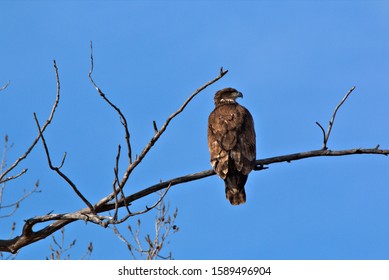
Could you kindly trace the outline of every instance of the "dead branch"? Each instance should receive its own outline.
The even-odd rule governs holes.
[[[333,113],[331,120],[329,121],[329,125],[327,131],[326,133],[323,128],[322,125],[318,122],[315,123],[321,128],[323,135],[323,144],[322,148],[323,150],[327,150],[328,149],[327,144],[332,128],[334,123],[336,114],[338,110],[343,104],[356,87],[354,85],[343,98],[340,102],[336,107]]]
[[[49,257],[46,256],[46,260],[69,260],[70,258],[70,254],[66,254],[76,245],[76,239],[75,239],[67,245],[65,243],[65,227],[63,227],[60,231],[60,240],[57,240],[54,235],[50,236],[52,237],[52,244],[50,245],[50,249],[51,253]],[[93,250],[93,246],[92,242],[90,242],[87,248],[87,249],[83,255],[80,259],[87,259],[91,254]]]
[[[0,183],[9,180],[13,177],[11,176],[5,178],[7,175],[9,173],[19,165],[23,160],[27,158],[27,157],[34,148],[41,136],[41,133],[43,133],[51,122],[54,116],[56,110],[59,103],[60,95],[60,83],[57,65],[55,60],[53,61],[53,65],[55,72],[56,77],[57,89],[56,98],[52,107],[51,112],[48,118],[33,142],[23,155],[18,158],[10,167],[1,174],[0,175]],[[27,168],[23,173],[27,172]]]
[[[114,181],[112,185],[114,193],[115,193],[115,211],[113,217],[113,219],[117,219],[119,207],[117,206],[118,200],[116,190],[116,185],[119,181],[118,173],[119,171],[119,161],[120,157],[121,147],[122,146],[118,145],[118,150],[117,154],[116,159],[114,170]],[[122,197],[126,197],[125,196],[122,189],[119,188],[121,192]],[[129,214],[130,214],[130,211],[127,204],[126,207],[126,208]]]
[[[10,181],[18,178],[27,172],[27,169],[23,169],[22,171],[15,175],[12,175],[6,178],[1,181],[0,180],[0,184],[7,183],[5,182]]]
[[[256,161],[256,166],[257,164],[256,170],[260,169],[262,166],[271,164],[276,163],[286,162],[290,163],[290,162],[307,158],[315,157],[330,156],[341,156],[361,154],[373,154],[389,156],[389,149],[384,150],[375,148],[370,148],[365,149],[361,148],[353,148],[355,149],[341,150],[315,150],[306,152],[302,152],[293,154],[274,157]]]
[[[103,225],[102,218],[106,219],[110,217],[97,216],[91,213],[89,208],[85,208],[73,213],[63,214],[51,214],[33,218],[26,221],[22,234],[10,240],[0,240],[0,251],[15,253],[21,248],[45,238],[66,225],[77,220],[81,220],[88,221]],[[273,157],[262,159],[256,161],[256,170],[262,170],[266,166],[276,163],[286,162],[290,162],[312,157],[327,156],[340,156],[360,154],[372,154],[389,155],[389,150],[383,150],[375,148],[367,149],[356,148],[356,149],[332,151],[330,150],[316,150]],[[125,202],[129,204],[134,201],[144,197],[150,194],[168,187],[169,185],[173,186],[215,175],[214,170],[208,170],[179,177],[151,186],[120,200],[117,205],[122,208]],[[95,209],[97,214],[115,209],[115,202],[105,204]],[[55,220],[57,221],[34,233],[32,229],[35,224]]]
[[[66,152],[59,167],[53,166],[47,144],[43,134],[43,132],[40,126],[39,122],[35,113],[34,114],[34,118],[36,122],[44,148],[50,169],[54,171],[63,179],[70,185],[73,190],[84,203],[88,206],[92,213],[94,213],[94,209],[92,205],[82,194],[78,189],[76,186],[69,177],[64,174],[60,169],[63,165],[66,157]]]
[[[39,185],[39,181],[36,181],[34,188],[28,192],[25,191],[27,190],[23,190],[23,195],[16,201],[12,203],[5,205],[1,205],[2,199],[2,192],[3,194],[4,187],[1,187],[0,192],[0,208],[4,209],[8,208],[12,208],[12,210],[8,213],[4,215],[0,216],[0,218],[4,218],[12,216],[19,208],[20,207],[20,203],[30,196],[34,193],[40,192],[40,190],[38,190]]]
[[[121,241],[125,243],[133,258],[137,259],[136,255],[133,253],[138,252],[142,256],[143,256],[147,259],[172,259],[171,251],[168,256],[161,256],[160,253],[163,248],[168,244],[167,239],[169,236],[179,231],[179,229],[175,223],[175,220],[177,216],[178,210],[176,208],[172,216],[169,214],[170,206],[169,201],[167,207],[162,198],[166,195],[166,191],[164,192],[158,192],[160,196],[159,202],[156,206],[157,211],[157,215],[155,221],[155,235],[152,239],[148,233],[145,238],[148,249],[144,249],[140,237],[140,232],[141,222],[138,218],[137,226],[135,233],[130,225],[127,227],[133,240],[136,245],[132,245],[124,236],[114,224],[112,228],[115,234]]]
[[[9,80],[5,85],[0,88],[0,91],[4,90],[9,86],[10,82]]]
[[[132,164],[132,152],[130,140],[130,135],[126,118],[119,108],[109,100],[103,92],[97,85],[94,81],[92,77],[93,70],[94,68],[93,49],[92,40],[90,43],[90,62],[91,66],[89,71],[88,76],[92,84],[99,94],[104,100],[107,103],[116,111],[120,118],[121,124],[122,124],[125,131],[125,139],[127,146],[129,163]]]
[[[372,154],[389,155],[389,150],[383,150],[374,148],[370,149],[366,149],[356,148],[356,149],[332,151],[330,150],[316,150],[285,155],[273,157],[262,159],[257,160],[255,170],[256,171],[267,169],[267,166],[272,164],[286,162],[290,163],[290,162],[313,157],[336,156],[342,156],[360,154]],[[177,185],[205,178],[211,176],[215,175],[213,168],[208,170],[199,172],[179,177],[163,182],[154,185],[144,189],[125,198],[125,201],[121,200],[118,203],[119,207],[121,207],[126,203],[130,203],[134,201],[149,195],[150,194],[156,192],[165,188],[170,185],[171,186]],[[107,207],[106,211],[113,207],[112,203],[107,203],[103,208]]]
[[[161,194],[159,199],[150,207],[146,206],[144,210],[142,210],[132,213],[131,212],[123,218],[119,220],[117,220],[113,219],[108,221],[109,224],[118,224],[122,223],[128,219],[130,217],[132,217],[138,215],[144,214],[148,212],[158,206],[162,201],[170,189],[171,185],[169,184],[165,189],[165,191]],[[125,197],[124,196],[122,200],[124,205],[127,205]],[[115,203],[115,207],[118,206],[119,202]]]
[[[74,239],[66,248],[65,245],[65,228],[61,228],[61,237],[60,241],[57,240],[54,235],[50,236],[52,237],[52,243],[53,243],[50,247],[51,252],[50,257],[46,257],[46,260],[55,260],[66,259],[66,260],[70,259],[70,255],[69,254],[65,256],[63,255],[68,251],[72,249],[72,248],[76,243],[76,239]]]

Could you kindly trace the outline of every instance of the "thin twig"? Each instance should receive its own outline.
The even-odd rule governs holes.
[[[156,206],[158,214],[155,219],[155,235],[153,241],[148,234],[145,238],[149,248],[146,250],[144,250],[141,242],[139,237],[141,221],[139,219],[137,223],[137,228],[135,234],[130,224],[127,227],[137,247],[132,245],[119,231],[115,224],[111,226],[115,234],[121,241],[125,243],[131,254],[134,260],[137,258],[134,253],[135,251],[142,255],[145,255],[147,259],[173,259],[170,252],[168,256],[162,256],[158,253],[165,247],[164,244],[169,244],[166,240],[170,235],[175,233],[180,229],[174,224],[177,216],[178,209],[176,209],[172,216],[169,214],[170,202],[166,208],[166,206],[163,200]],[[160,197],[164,192],[159,192]]]
[[[20,157],[5,171],[1,174],[0,175],[0,182],[3,181],[4,177],[15,168],[17,167],[20,162],[24,160],[28,156],[35,146],[39,140],[41,135],[46,129],[51,122],[54,116],[56,110],[59,103],[60,95],[60,82],[57,65],[55,60],[53,61],[53,65],[55,72],[56,77],[57,89],[56,98],[51,110],[51,112],[48,118],[43,126],[42,125],[41,131],[37,136],[31,145],[24,154]]]
[[[39,181],[38,180],[35,184],[34,188],[28,192],[25,191],[27,190],[23,190],[23,195],[16,201],[10,204],[5,205],[1,205],[0,209],[1,208],[4,209],[13,207],[13,210],[7,214],[0,216],[0,218],[4,218],[12,216],[19,208],[21,202],[34,193],[40,192],[38,189],[39,185]]]
[[[334,111],[331,119],[326,133],[324,133],[324,129],[317,121],[316,123],[321,129],[323,131],[324,135],[322,150],[326,150],[328,149],[327,144],[332,128],[334,123],[336,114],[338,110],[343,104],[351,93],[353,92],[356,87],[354,85],[343,98],[340,102],[336,107]]]
[[[115,220],[117,219],[118,209],[119,209],[118,205],[118,201],[116,189],[116,185],[119,181],[118,176],[118,172],[119,166],[118,168],[119,163],[121,147],[122,146],[118,145],[118,150],[116,158],[116,161],[114,169],[114,181],[112,185],[114,193],[115,193],[115,211],[113,217],[114,221]]]
[[[119,239],[120,240],[124,243],[125,243],[131,254],[134,260],[135,258],[136,260],[136,256],[135,256],[133,251],[132,250],[132,246],[130,242],[121,234],[115,224],[114,226],[113,224],[112,228],[114,232],[114,233]],[[131,231],[130,231],[131,233],[133,232]]]
[[[64,162],[65,156],[62,160],[60,167],[53,166],[47,144],[46,142],[42,131],[38,120],[36,115],[34,112],[34,118],[36,122],[36,124],[40,132],[40,136],[43,144],[50,169],[54,171],[70,185],[73,190],[86,205],[87,205],[93,214],[95,212],[94,208],[90,202],[86,199],[78,189],[71,179],[64,174],[60,169],[62,166]]]
[[[326,137],[326,133],[322,125],[318,122],[315,123],[319,126],[319,127],[321,130],[323,135],[323,146],[322,149],[327,149],[326,146],[326,144],[325,145],[324,143],[326,143]]]
[[[155,120],[153,120],[153,124],[154,132],[157,133],[158,133],[158,128]]]
[[[116,188],[116,185],[119,181],[119,174],[118,176],[119,170],[119,163],[121,147],[122,146],[118,145],[118,150],[116,158],[115,166],[114,171],[115,178],[113,184],[113,190],[115,193],[115,202],[116,206],[117,206],[118,200],[117,196],[118,192],[119,191],[123,199],[125,196],[123,189],[119,186],[120,187]],[[115,211],[113,216],[113,220],[117,220],[118,212],[119,207],[116,207],[115,206]],[[131,212],[127,203],[126,202],[125,207],[126,209],[128,214],[131,215]]]
[[[139,211],[132,213],[130,213],[121,219],[116,221],[112,219],[111,220],[107,220],[106,223],[111,224],[118,224],[122,223],[128,219],[128,218],[139,215],[144,214],[155,208],[164,198],[171,187],[171,184],[170,184],[166,187],[164,192],[156,202],[151,206],[150,207],[146,206],[144,210]],[[125,198],[120,201],[125,202]]]
[[[16,222],[13,222],[12,225],[10,234],[10,238],[13,236],[16,228]]]
[[[8,81],[4,86],[0,88],[0,91],[4,90],[10,85],[10,81]]]
[[[58,169],[61,169],[63,166],[65,162],[67,154],[67,152],[64,152],[64,153],[61,163],[58,167]]]
[[[104,100],[106,102],[117,112],[120,118],[120,121],[125,131],[125,138],[127,146],[128,154],[128,158],[130,165],[132,162],[132,151],[130,141],[130,135],[126,118],[119,108],[109,100],[103,92],[97,85],[94,81],[92,77],[94,66],[93,50],[92,41],[90,43],[90,59],[91,67],[88,76],[92,84],[99,94]]]
[[[15,175],[13,175],[3,179],[4,180],[0,181],[0,184],[2,184],[8,181],[16,179],[26,173],[28,169],[23,169],[22,171]]]

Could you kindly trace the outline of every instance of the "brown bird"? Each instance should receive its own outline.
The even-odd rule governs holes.
[[[226,88],[216,92],[214,99],[215,104],[215,108],[208,117],[208,146],[210,153],[210,162],[218,176],[224,180],[226,197],[232,205],[238,205],[246,202],[246,196],[244,187],[249,174],[255,165],[256,155],[256,138],[253,119],[250,113],[247,109],[236,102],[237,97],[243,97],[242,93],[233,88]]]

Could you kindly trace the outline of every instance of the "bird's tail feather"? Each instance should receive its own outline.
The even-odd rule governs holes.
[[[226,196],[227,200],[229,200],[232,205],[237,205],[242,204],[246,202],[246,197],[245,190],[244,188],[240,189],[232,188],[226,188]]]
[[[246,196],[244,186],[246,182],[248,177],[247,175],[239,174],[240,175],[228,176],[226,177],[225,182],[225,189],[227,201],[228,199],[232,205],[237,205],[242,204],[246,202]]]

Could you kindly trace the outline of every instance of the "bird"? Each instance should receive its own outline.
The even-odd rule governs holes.
[[[245,185],[249,174],[255,166],[256,154],[256,137],[253,118],[249,111],[244,107],[237,103],[236,98],[243,98],[243,94],[234,88],[229,87],[216,91],[214,98],[215,107],[208,117],[208,147],[210,154],[210,162],[215,172],[220,178],[224,180],[226,199],[233,205],[238,205],[246,202]]]

